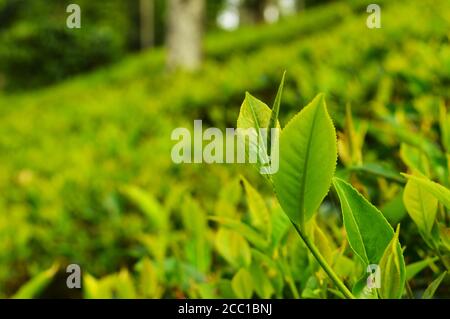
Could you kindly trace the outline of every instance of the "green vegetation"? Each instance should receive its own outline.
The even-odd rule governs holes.
[[[81,296],[88,298],[176,298],[181,297],[222,298],[346,298],[415,298],[450,297],[448,271],[450,264],[450,92],[450,4],[444,1],[383,1],[382,29],[372,30],[365,27],[364,1],[344,1],[319,7],[275,25],[243,30],[233,34],[210,34],[206,40],[206,62],[197,73],[164,73],[164,50],[133,56],[118,64],[46,89],[0,96],[0,297]],[[191,127],[194,118],[217,128],[235,127],[245,90],[262,100],[274,101],[283,70],[287,71],[282,97],[274,102],[279,118],[264,104],[248,93],[241,107],[252,107],[257,100],[265,127],[280,124],[280,171],[267,181],[248,165],[174,165],[171,160],[171,131],[177,127]],[[65,284],[64,265],[77,262],[83,270],[82,291],[58,289]],[[374,293],[365,288],[368,264],[378,264],[387,271],[381,273],[381,288]]]

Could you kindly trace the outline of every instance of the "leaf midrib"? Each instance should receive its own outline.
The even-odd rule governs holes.
[[[357,234],[362,244],[363,252],[364,252],[364,256],[360,256],[363,260],[365,256],[365,261],[368,263],[370,263],[365,246],[360,230],[359,225],[356,220],[354,216],[353,211],[348,201],[346,196],[343,196],[343,199],[350,212],[350,216],[354,222],[354,223],[356,226]]]
[[[267,151],[266,146],[262,138],[260,133],[261,133],[260,125],[255,111],[254,108],[252,98],[249,98],[247,97],[254,121],[256,126],[257,132],[258,143],[257,152],[257,157],[259,161],[260,159],[260,164],[262,167],[263,163],[260,158],[259,149],[260,146],[262,148],[265,155],[267,155]],[[261,146],[258,144],[262,144]]]
[[[304,204],[305,186],[307,174],[307,169],[306,169],[309,163],[310,151],[312,140],[312,134],[314,130],[316,124],[318,111],[320,104],[315,110],[311,127],[310,131],[308,133],[308,140],[306,152],[305,157],[305,161],[303,167],[303,174],[300,187],[300,210],[301,214],[300,218],[301,222],[300,225],[304,224],[305,217]]]
[[[281,97],[284,85],[286,70],[283,74],[283,76],[277,92],[272,110],[268,128],[269,128],[268,137],[268,147],[267,151],[269,156],[270,157],[272,149],[272,136],[271,131],[272,129],[277,127],[277,123],[278,119],[280,106],[281,102]]]

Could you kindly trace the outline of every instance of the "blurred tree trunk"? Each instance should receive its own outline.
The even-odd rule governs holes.
[[[267,5],[268,0],[244,0],[241,6],[240,14],[243,24],[254,24],[264,22],[264,11]]]
[[[155,30],[155,5],[154,0],[140,0],[139,2],[140,8],[139,6],[140,18],[140,43],[141,49],[149,48],[154,46]]]
[[[168,15],[168,30],[167,35],[168,57],[167,63],[169,69],[184,68],[182,69],[195,70],[200,66],[202,58],[202,46],[203,22],[205,7],[205,0],[169,0]]]

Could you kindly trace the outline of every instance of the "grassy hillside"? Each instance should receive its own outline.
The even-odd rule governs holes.
[[[10,296],[29,279],[54,264],[78,263],[89,275],[84,296],[116,281],[151,280],[153,290],[141,294],[148,297],[215,296],[233,296],[227,287],[212,291],[211,285],[228,287],[229,280],[239,267],[217,241],[225,236],[217,225],[207,220],[208,215],[232,216],[246,220],[247,207],[239,181],[239,173],[244,174],[257,186],[261,178],[242,165],[174,165],[170,159],[172,130],[177,127],[192,127],[193,119],[203,119],[204,125],[233,128],[246,90],[271,104],[283,71],[287,70],[287,81],[282,103],[282,120],[298,110],[320,92],[324,92],[338,129],[344,130],[345,106],[351,104],[359,126],[369,125],[363,153],[365,163],[384,162],[375,175],[365,174],[360,180],[361,188],[372,201],[382,206],[392,204],[402,191],[394,181],[375,177],[406,170],[398,152],[400,143],[407,143],[427,152],[437,163],[433,175],[448,186],[450,182],[444,148],[438,139],[437,127],[440,104],[450,102],[450,3],[439,1],[414,1],[383,2],[382,29],[372,30],[365,27],[366,17],[363,1],[338,2],[289,19],[276,25],[255,29],[248,28],[233,34],[212,34],[205,40],[206,60],[201,70],[194,74],[183,73],[167,74],[164,70],[164,52],[159,50],[132,57],[117,65],[42,90],[0,97],[0,266],[0,296]],[[305,255],[286,260],[292,268],[292,277],[280,278],[277,296],[293,296],[291,279],[303,289],[311,273],[302,272],[308,261]],[[405,222],[405,229],[412,229],[403,240],[410,248],[407,263],[420,260],[423,242],[417,242],[418,234],[410,220]],[[191,213],[206,229],[200,242],[203,258],[185,241],[197,237],[187,223]],[[403,215],[386,217],[393,222],[407,218],[403,207]],[[155,276],[145,280],[139,276],[142,269]],[[344,175],[351,166],[341,161],[339,167]],[[101,282],[93,279],[121,271]],[[248,247],[247,240],[240,237],[236,242]],[[288,241],[286,250],[300,246]]]

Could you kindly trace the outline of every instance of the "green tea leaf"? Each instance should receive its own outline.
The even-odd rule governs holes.
[[[445,206],[450,209],[450,190],[441,185],[426,178],[414,176],[412,175],[402,174],[410,180],[412,180],[416,182],[419,186],[431,194],[437,199]]]
[[[332,265],[334,261],[333,249],[335,248],[332,241],[329,240],[329,239],[322,229],[318,226],[316,222],[314,221],[312,225],[312,235],[313,241],[315,245],[318,249],[326,261],[329,265]]]
[[[208,241],[206,237],[202,238],[193,238],[185,243],[184,248],[186,259],[196,270],[203,273],[207,273],[211,265],[212,257],[212,250]]]
[[[269,237],[271,233],[270,215],[264,200],[257,190],[253,188],[249,182],[244,178],[242,176],[242,180],[247,197],[247,201],[249,208],[251,220],[253,226],[261,231]]]
[[[336,256],[334,257],[335,261],[333,263],[333,268],[338,276],[344,279],[348,278],[352,277],[351,276],[354,272],[355,268],[355,264],[354,260],[351,259],[344,255],[340,252],[337,252]]]
[[[450,227],[446,227],[446,226],[440,223],[438,223],[438,227],[439,237],[441,241],[442,245],[446,250],[450,252]]]
[[[269,244],[267,240],[258,232],[249,226],[242,222],[234,219],[216,216],[212,216],[208,219],[215,221],[219,223],[226,228],[233,230],[240,234],[251,243],[260,249],[264,250]]]
[[[265,103],[252,96],[251,94],[247,92],[243,103],[241,107],[237,122],[237,129],[245,129],[245,133],[241,130],[237,130],[245,144],[245,147],[248,158],[254,158],[257,160],[256,165],[259,170],[269,163],[269,159],[268,154],[266,138],[271,135],[270,131],[267,132],[267,136],[263,136],[261,129],[266,129],[269,127],[272,111]],[[278,123],[276,127],[280,127]]]
[[[49,285],[59,268],[58,264],[54,264],[48,269],[38,274],[22,286],[12,297],[14,299],[29,299],[39,297],[39,294]]]
[[[393,230],[381,212],[361,195],[358,191],[345,181],[334,177],[333,182],[340,200],[344,223],[350,246],[356,255],[363,261],[365,265],[374,264],[378,264],[385,250],[394,234]]]
[[[237,128],[244,128],[242,129],[251,128],[259,129],[262,128],[268,128],[272,114],[272,110],[265,103],[258,99],[252,96],[250,93],[246,92],[245,98],[241,106],[240,111],[237,122]]]
[[[254,286],[254,289],[256,293],[260,298],[267,299],[273,295],[275,291],[269,278],[269,277],[263,269],[262,264],[258,262],[254,259],[250,268],[252,278],[252,282]]]
[[[198,292],[198,295],[195,295],[195,298],[204,299],[216,299],[218,298],[218,294],[217,283],[215,282],[201,282],[203,283],[198,283],[194,284],[196,292]]]
[[[321,296],[321,288],[319,280],[314,276],[310,276],[307,281],[305,287],[302,292],[301,297],[304,299],[319,299]]]
[[[232,280],[231,284],[233,291],[237,297],[237,298],[244,299],[250,299],[253,293],[253,283],[251,274],[245,269],[241,268],[235,275]]]
[[[438,257],[433,257],[435,258],[430,258],[406,265],[406,281],[408,281],[412,279],[419,273],[435,261],[438,260]]]
[[[272,247],[276,247],[285,236],[288,232],[292,225],[287,215],[283,211],[277,202],[276,207],[272,209],[271,217],[272,233],[271,239],[272,241]]]
[[[163,231],[167,229],[168,225],[168,218],[167,214],[160,204],[152,195],[137,187],[132,185],[122,187],[121,192],[130,200],[146,215],[149,220],[151,224],[156,230]]]
[[[214,209],[217,215],[224,216],[222,217],[237,218],[238,213],[236,208],[241,199],[242,189],[240,182],[241,181],[237,179],[233,179],[225,183],[220,190],[218,195],[218,199],[215,204]]]
[[[359,173],[368,174],[366,173],[371,174],[375,176],[381,177],[400,183],[405,183],[405,179],[397,172],[391,168],[386,165],[381,164],[377,163],[366,163],[358,166],[353,166],[349,168],[352,171],[361,172]]]
[[[281,271],[280,259],[274,260],[272,256],[266,254],[255,249],[252,249],[252,263],[254,260],[254,264],[259,266],[265,269],[271,282],[276,294],[281,294],[283,289],[284,283],[285,278],[287,282],[290,275],[290,271]],[[256,288],[257,283],[254,283]]]
[[[279,171],[273,176],[274,187],[282,207],[291,220],[302,228],[308,219],[309,220],[317,209],[328,192],[335,169],[337,157],[336,140],[336,132],[326,107],[324,96],[320,94],[291,120],[283,130],[280,137],[280,160]]]
[[[424,292],[422,296],[422,299],[432,299],[436,291],[446,276],[447,275],[447,271],[446,271],[443,273],[428,286]]]
[[[284,72],[282,78],[281,82],[279,86],[272,110],[271,116],[268,128],[270,130],[278,127],[278,117],[280,108],[281,100],[282,93],[284,85],[286,72]],[[268,154],[271,155],[272,143],[272,135],[268,133]]]
[[[380,271],[381,269],[381,281],[379,291],[380,297],[384,299],[400,299],[402,296],[406,280],[406,274],[404,258],[400,244],[398,239],[399,235],[400,227],[398,226],[394,236],[385,251],[379,263]]]
[[[89,299],[107,299],[112,298],[112,291],[108,281],[108,285],[105,279],[98,280],[86,272],[83,276],[83,290],[84,298]]]
[[[143,244],[143,246],[147,249],[151,256],[152,256],[159,262],[163,262],[164,258],[165,259],[168,248],[169,236],[164,236],[152,234],[142,234],[136,236],[136,239]]]
[[[340,159],[345,166],[353,165],[358,166],[362,165],[363,161],[362,150],[364,141],[368,126],[367,122],[363,121],[359,122],[359,125],[355,125],[353,118],[351,105],[348,103],[346,106],[345,118],[344,123],[344,134],[339,133],[338,144],[339,155]]]
[[[207,214],[200,205],[199,202],[190,196],[183,196],[183,205],[181,208],[181,215],[183,224],[186,231],[196,238],[203,237],[207,230]]]
[[[160,298],[162,293],[162,289],[159,284],[159,279],[157,271],[152,263],[149,259],[145,257],[142,262],[142,267],[140,271],[140,278],[139,283],[141,292],[144,298]]]
[[[448,154],[449,152],[450,154],[450,114],[447,113],[447,110],[443,101],[442,101],[440,105],[439,123],[441,132],[442,145],[444,146]]]
[[[185,245],[184,247],[187,259],[195,268],[201,272],[207,272],[210,266],[212,258],[211,251],[211,245],[207,237],[208,234],[207,215],[198,202],[190,196],[185,196],[184,200],[184,204],[181,210],[182,219],[187,235],[190,239]]]
[[[422,150],[418,148],[405,143],[402,143],[400,147],[400,156],[402,160],[412,172],[418,175],[423,174],[421,175],[430,176],[430,166],[429,161],[425,154]]]
[[[447,179],[446,179],[448,184],[450,184],[450,153],[447,153],[446,156],[447,168],[446,166]]]
[[[403,200],[408,213],[420,230],[427,234],[431,232],[436,216],[438,204],[438,201],[435,197],[422,187],[415,180],[409,179],[403,193]]]
[[[431,141],[421,132],[416,131],[412,135],[409,128],[402,125],[398,123],[391,119],[384,124],[387,125],[383,127],[384,130],[389,131],[393,130],[392,133],[395,134],[400,141],[415,147],[419,148],[423,153],[428,155],[432,159],[442,158],[443,154],[441,150],[438,145]]]
[[[237,268],[240,267],[248,267],[251,263],[251,253],[250,248],[246,240],[237,232],[222,228],[217,232],[216,242],[216,246],[219,253],[232,265]]]
[[[135,299],[137,295],[136,292],[133,281],[129,273],[126,269],[122,269],[117,275],[115,285],[115,289],[117,298],[122,299]]]
[[[230,299],[235,298],[235,295],[232,288],[231,281],[232,280],[226,279],[222,279],[218,281],[217,286],[218,289],[220,293],[218,294],[221,296],[226,299]]]

